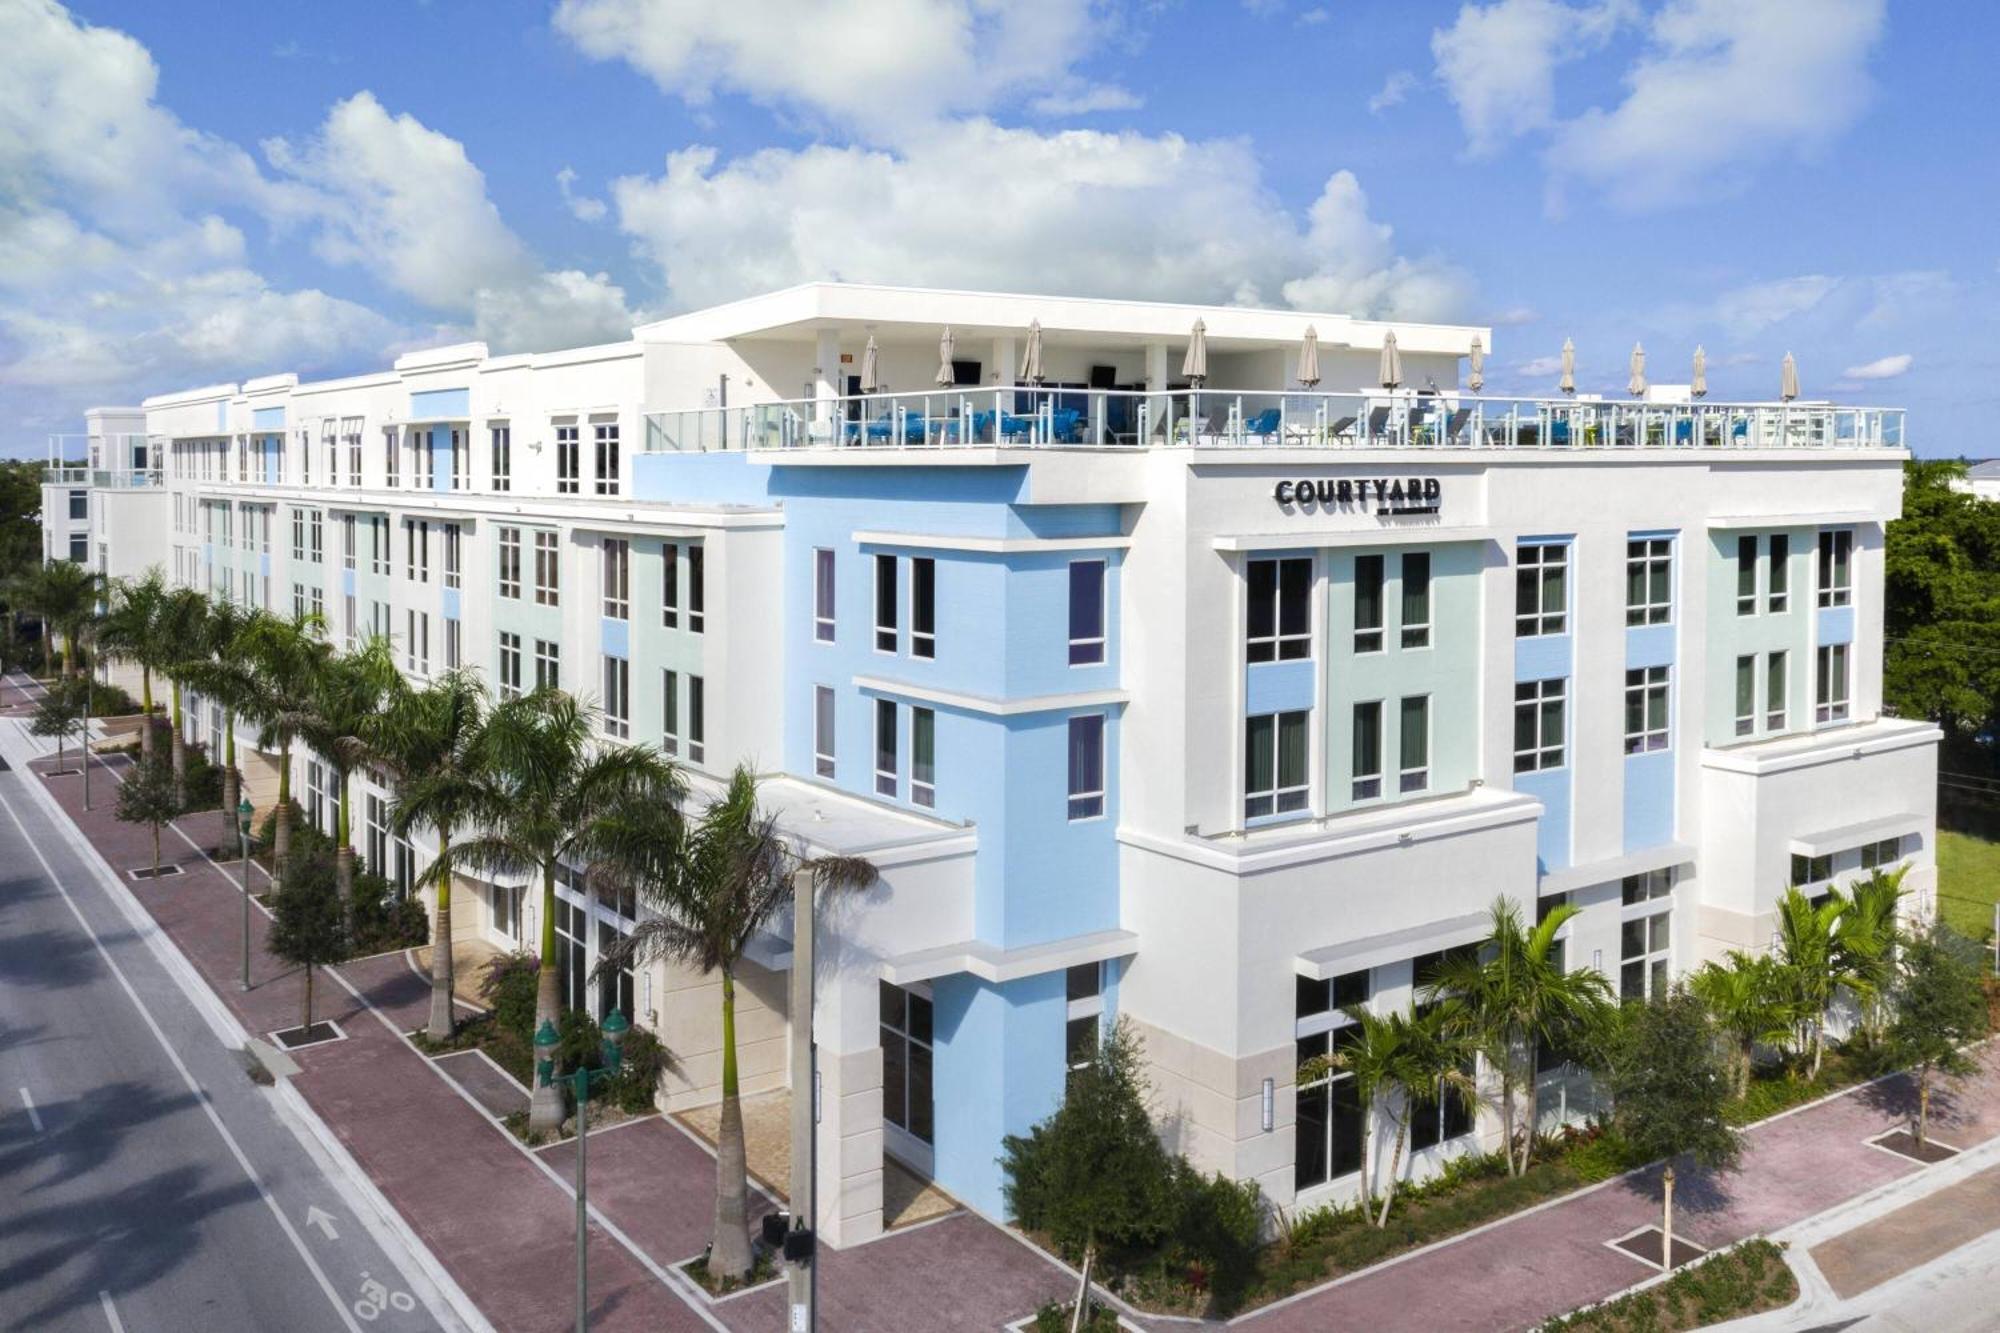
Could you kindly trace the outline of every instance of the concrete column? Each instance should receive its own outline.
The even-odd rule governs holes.
[[[839,331],[835,329],[821,329],[816,332],[814,376],[815,396],[820,405],[816,415],[819,420],[830,420],[835,413],[830,401],[839,397],[841,368],[840,363]]]
[[[1147,344],[1145,356],[1146,387],[1149,394],[1165,395],[1169,384],[1168,345],[1162,341]],[[1171,428],[1169,417],[1170,401],[1162,396],[1148,401],[1149,431],[1153,437],[1166,437]]]
[[[840,1247],[869,1239],[883,1231],[883,1180],[882,1055],[880,1047],[878,983],[871,968],[821,965],[818,981],[819,1003],[815,1021],[820,1079],[817,1168],[818,1233],[828,1243]],[[793,1096],[812,1097],[812,1088],[793,1088]]]
[[[1020,352],[1018,339],[1009,335],[994,338],[993,343],[993,356],[995,375],[992,381],[995,385],[1005,386],[1017,384]]]

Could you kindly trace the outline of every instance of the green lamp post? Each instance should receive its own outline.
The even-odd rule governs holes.
[[[594,1070],[580,1064],[572,1074],[559,1077],[555,1074],[555,1053],[560,1039],[552,1021],[545,1018],[534,1036],[537,1082],[539,1086],[566,1084],[576,1104],[576,1288],[577,1300],[576,1329],[581,1333],[587,1325],[587,1194],[586,1189],[587,1105],[593,1086],[617,1078],[622,1068],[622,1044],[631,1024],[615,1007],[602,1022],[602,1067]]]
[[[250,946],[251,932],[250,851],[253,808],[248,798],[244,796],[235,811],[240,835],[242,891],[242,954],[240,990],[247,992],[250,988]]]

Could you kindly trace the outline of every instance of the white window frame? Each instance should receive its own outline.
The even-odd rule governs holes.
[[[594,463],[594,493],[601,496],[616,496],[622,492],[622,446],[619,423],[615,421],[593,423]]]
[[[680,753],[681,740],[680,727],[681,712],[679,694],[679,673],[672,669],[662,669],[662,753],[670,758]]]
[[[513,526],[500,526],[497,531],[497,594],[500,598],[520,600],[522,596],[522,555],[521,528]]]
[[[556,474],[556,494],[580,494],[580,450],[579,427],[573,423],[555,425]]]
[[[1626,709],[1624,743],[1626,755],[1655,752],[1670,748],[1672,703],[1671,668],[1663,664],[1626,670],[1625,697]],[[1632,729],[1632,707],[1636,696],[1639,708],[1638,731]]]
[[[1243,805],[1245,820],[1254,821],[1307,814],[1311,804],[1311,779],[1314,766],[1312,752],[1312,712],[1308,709],[1254,715],[1244,718],[1245,778]],[[1287,719],[1297,718],[1306,735],[1306,756],[1300,782],[1279,786],[1283,748],[1282,741]],[[1249,737],[1253,725],[1268,720],[1271,728],[1271,766],[1269,772],[1259,776],[1268,780],[1269,786],[1252,786],[1248,771]]]
[[[1404,650],[1430,649],[1435,615],[1435,562],[1430,551],[1412,551],[1399,554],[1397,590],[1400,647]],[[1422,561],[1423,606],[1421,619],[1410,619],[1409,588],[1413,561]]]
[[[551,530],[538,529],[534,531],[535,575],[535,604],[553,607],[560,605],[560,545],[559,534]]]
[[[936,760],[936,713],[932,708],[913,705],[910,710],[910,799],[912,804],[926,808],[935,808]],[[930,756],[928,766],[920,761],[919,736],[928,734]]]
[[[678,628],[679,616],[679,544],[669,541],[662,545],[662,627],[670,629]]]
[[[1817,604],[1821,607],[1835,607],[1851,605],[1853,578],[1853,530],[1849,528],[1821,529],[1818,537],[1817,580]]]
[[[1102,558],[1069,561],[1065,575],[1068,612],[1068,662],[1071,667],[1102,665],[1106,661],[1108,618],[1108,561]],[[1087,630],[1094,628],[1094,633],[1077,634],[1077,594],[1079,577],[1094,583],[1096,599],[1095,626],[1081,626]]]
[[[1516,551],[1515,634],[1517,638],[1559,636],[1568,633],[1568,605],[1570,597],[1570,543],[1563,541],[1517,543]],[[1535,589],[1534,610],[1523,610],[1519,601],[1524,573],[1531,576]],[[1548,609],[1548,588],[1552,580],[1559,584],[1561,592],[1560,604],[1553,610]]]
[[[622,538],[604,538],[602,544],[603,617],[624,622],[630,619],[630,582],[631,548],[629,540]]]
[[[1733,682],[1735,705],[1734,731],[1737,737],[1747,737],[1755,734],[1758,714],[1758,654],[1738,654],[1735,660]]]
[[[1843,723],[1849,719],[1851,708],[1851,654],[1849,644],[1819,644],[1815,657],[1815,723],[1825,725]],[[1840,666],[1836,673],[1832,668],[1836,660]]]
[[[603,658],[604,703],[601,716],[605,735],[615,739],[627,739],[630,733],[630,664],[628,659],[607,654]]]
[[[489,424],[491,488],[495,493],[509,493],[512,489],[511,425],[507,423]]]
[[[876,553],[871,561],[872,577],[874,630],[873,650],[878,654],[894,655],[899,651],[901,638],[900,623],[900,600],[902,584],[899,557],[888,553]]]
[[[833,548],[817,547],[813,549],[813,609],[815,642],[836,643],[837,589],[837,561]]]
[[[1264,556],[1247,561],[1244,566],[1243,581],[1245,604],[1244,637],[1246,662],[1257,663],[1311,660],[1314,637],[1316,575],[1311,556]],[[1254,571],[1263,564],[1272,565],[1272,586],[1270,594],[1271,634],[1254,636],[1251,632],[1250,610],[1257,599],[1252,590]],[[1287,632],[1284,622],[1286,573],[1288,568],[1297,565],[1305,567],[1305,626]]]
[[[1106,788],[1108,781],[1108,717],[1103,712],[1072,715],[1066,722],[1064,753],[1066,780],[1066,811],[1068,822],[1083,822],[1103,818],[1107,809]],[[1094,789],[1086,783],[1080,785],[1077,776],[1069,771],[1069,759],[1074,747],[1076,730],[1080,726],[1096,728],[1096,765],[1098,781]]]
[[[1385,738],[1384,700],[1355,700],[1350,710],[1351,762],[1351,800],[1355,803],[1379,800],[1383,792],[1383,754]],[[1372,717],[1373,754],[1364,754],[1361,744],[1364,717]]]
[[[1568,682],[1566,677],[1552,677],[1531,681],[1516,682],[1514,709],[1514,773],[1556,771],[1566,767],[1567,753]],[[1520,744],[1519,733],[1520,721],[1524,708],[1533,714],[1534,743],[1524,749]],[[1546,726],[1550,704],[1555,706],[1559,734],[1552,744],[1548,738]]]
[[[1626,626],[1629,627],[1672,624],[1674,543],[1671,537],[1646,536],[1627,538]],[[1633,601],[1635,573],[1638,580],[1639,601]]]
[[[1397,721],[1398,773],[1398,795],[1412,795],[1430,790],[1433,738],[1431,695],[1402,696],[1399,702]],[[1412,703],[1420,704],[1423,719],[1424,745],[1419,764],[1413,766],[1406,763],[1405,742],[1408,730],[1407,706]]]
[[[1775,650],[1765,654],[1764,713],[1765,729],[1771,733],[1786,730],[1789,708],[1789,651]]]
[[[873,714],[872,740],[874,769],[874,790],[877,795],[895,799],[900,795],[899,755],[900,735],[897,704],[887,699],[876,699]],[[886,757],[884,752],[885,726],[887,745]]]
[[[933,556],[910,557],[909,590],[910,654],[912,658],[934,660],[936,655],[936,562]]]
[[[829,686],[815,685],[813,716],[814,768],[816,777],[832,780],[836,778],[837,762],[837,711],[835,691]]]

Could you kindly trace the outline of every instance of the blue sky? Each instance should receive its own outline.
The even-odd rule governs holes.
[[[2000,28],[1992,7],[1891,0],[1500,0],[1462,5],[1360,0],[1124,4],[1070,0],[631,0],[212,4],[0,2],[0,395],[0,450],[39,455],[47,432],[78,430],[84,406],[288,369],[313,378],[370,367],[412,345],[482,336],[497,350],[615,339],[638,320],[812,277],[1266,304],[1494,324],[1493,391],[1546,392],[1563,338],[1576,339],[1583,388],[1617,392],[1635,339],[1665,381],[1704,343],[1714,397],[1771,397],[1785,351],[1796,353],[1808,396],[1909,405],[1919,453],[1999,452],[1979,430],[2000,366],[2000,181],[1990,146],[1990,59]]]

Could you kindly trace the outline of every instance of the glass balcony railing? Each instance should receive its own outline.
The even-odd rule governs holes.
[[[162,473],[157,469],[134,469],[118,470],[66,465],[44,469],[43,484],[62,486],[104,488],[128,488],[157,487],[163,484]]]
[[[1163,393],[1021,387],[806,399],[645,414],[644,448],[649,453],[871,448],[1268,448],[1378,449],[1903,448],[1904,409],[1841,406],[1823,402],[1735,403],[1492,398],[1457,392],[1380,391],[1349,393],[1177,390]]]

